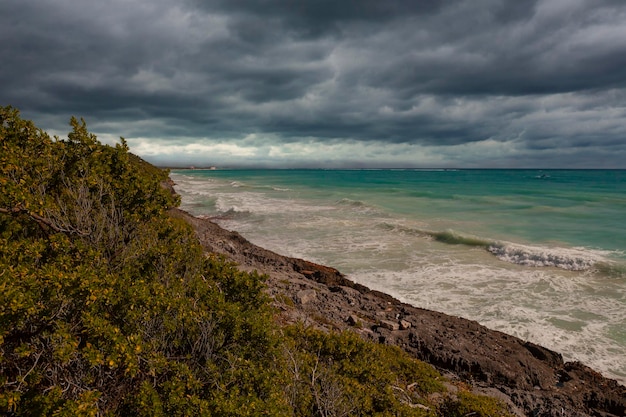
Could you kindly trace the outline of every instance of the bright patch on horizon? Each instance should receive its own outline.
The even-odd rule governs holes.
[[[183,159],[196,158],[202,155],[208,156],[211,155],[215,156],[238,157],[255,157],[257,148],[240,146],[233,143],[210,143],[206,144],[202,143],[176,144],[154,143],[156,142],[146,139],[128,140],[131,145],[131,150],[139,155],[152,156],[171,156],[177,159]]]

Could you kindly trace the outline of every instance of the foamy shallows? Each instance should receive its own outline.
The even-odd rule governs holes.
[[[206,171],[196,170],[172,172],[185,211],[213,218],[223,227],[237,231],[253,242],[276,252],[335,267],[353,280],[414,305],[472,319],[490,327],[542,345],[562,353],[566,360],[578,360],[626,384],[626,224],[622,219],[626,210],[626,171],[436,171],[220,170]]]

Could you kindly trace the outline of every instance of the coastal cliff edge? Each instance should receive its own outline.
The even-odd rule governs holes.
[[[253,244],[237,233],[224,229],[209,219],[195,217],[180,209],[171,209],[172,216],[184,219],[192,226],[206,251],[222,255],[239,265],[242,270],[259,272],[267,275],[267,291],[280,312],[279,319],[286,323],[298,322],[328,330],[352,330],[366,339],[381,343],[396,345],[415,357],[433,365],[448,377],[468,383],[478,392],[505,400],[513,412],[521,416],[590,416],[617,417],[626,415],[626,387],[578,362],[564,362],[560,354],[535,344],[485,327],[473,321],[411,306],[381,292],[372,290],[348,279],[336,269],[295,258],[280,255]]]

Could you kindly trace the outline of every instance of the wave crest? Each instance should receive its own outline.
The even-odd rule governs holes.
[[[546,248],[500,243],[491,243],[487,248],[487,250],[501,260],[525,266],[540,267],[555,267],[567,270],[576,271],[589,270],[601,259],[590,252],[575,249],[557,248]]]
[[[368,207],[366,203],[363,202],[358,200],[354,200],[346,198],[342,198],[342,199],[337,201],[338,206],[339,205],[345,205],[345,206],[361,208],[362,207]]]
[[[197,216],[207,218],[213,220],[229,220],[244,219],[249,217],[253,214],[247,210],[240,210],[234,207],[232,207],[227,210],[218,212],[216,215],[206,216]]]
[[[483,239],[482,238],[466,235],[462,235],[451,230],[436,232],[427,232],[428,235],[437,241],[442,243],[453,244],[460,244],[469,246],[488,247],[492,244],[492,241]]]
[[[434,240],[441,243],[453,245],[463,245],[483,248],[501,260],[507,262],[524,266],[535,267],[554,267],[566,270],[577,271],[582,271],[595,268],[603,272],[611,270],[611,275],[622,276],[624,271],[618,269],[599,252],[582,248],[546,247],[524,245],[461,234],[453,230],[433,231],[400,226],[387,223],[383,223],[378,226],[389,231],[395,231]]]

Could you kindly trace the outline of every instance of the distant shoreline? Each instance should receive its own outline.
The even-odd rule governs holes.
[[[156,165],[158,168],[173,171],[189,171],[240,170],[244,171],[249,170],[255,170],[270,171],[274,170],[287,171],[296,171],[300,170],[305,171],[417,171],[431,172],[435,171],[448,172],[461,171],[535,171],[539,172],[544,171],[550,172],[567,171],[612,171],[619,172],[626,171],[626,168],[448,168],[440,168],[434,167],[430,168],[400,167],[376,168],[377,167],[367,168],[352,168],[348,167],[338,168],[312,167],[262,167],[244,166],[240,167],[234,166],[216,166],[200,167]]]

